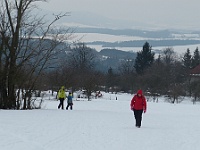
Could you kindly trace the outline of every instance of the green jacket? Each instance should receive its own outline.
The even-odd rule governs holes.
[[[64,89],[60,89],[58,93],[58,99],[63,98],[65,99],[66,98],[66,94]]]

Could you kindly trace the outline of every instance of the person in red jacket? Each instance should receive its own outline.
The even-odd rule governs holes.
[[[138,90],[137,94],[135,95],[134,96],[131,101],[130,108],[131,106],[131,110],[133,110],[135,119],[136,121],[136,127],[140,128],[141,127],[142,115],[143,112],[146,113],[147,106],[146,99],[143,94],[142,90]]]

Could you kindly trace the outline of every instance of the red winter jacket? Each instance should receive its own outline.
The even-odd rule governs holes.
[[[138,90],[137,94],[135,95],[134,96],[131,101],[130,107],[132,108],[130,109],[140,110],[144,110],[144,112],[146,112],[147,106],[146,100],[142,93],[142,90]],[[141,96],[138,96],[138,94],[141,94]]]

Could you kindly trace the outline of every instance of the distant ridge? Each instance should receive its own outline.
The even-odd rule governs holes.
[[[76,33],[97,33],[101,34],[118,35],[135,36],[149,38],[172,38],[172,33],[168,30],[164,30],[150,31],[146,30],[130,29],[116,29],[102,28],[98,28],[84,27],[80,27],[75,30]]]
[[[125,59],[130,58],[134,59],[136,57],[136,53],[123,51],[122,50],[112,49],[103,49],[98,53],[103,56],[105,56],[103,55],[110,57],[111,58],[115,57],[116,58]]]
[[[93,45],[93,44],[96,45],[102,45],[102,47],[141,47],[143,46],[145,42],[147,42],[153,47],[169,47],[178,46],[191,45],[200,44],[200,40],[176,40],[173,39],[169,40],[141,40],[129,41],[115,42],[111,43],[113,42],[91,42],[86,44]]]

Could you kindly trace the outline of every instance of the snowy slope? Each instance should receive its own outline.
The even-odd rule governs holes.
[[[143,115],[142,127],[138,129],[134,125],[133,113],[130,109],[129,105],[132,95],[126,94],[114,95],[116,94],[104,94],[103,98],[90,101],[74,101],[74,110],[58,110],[57,108],[58,102],[53,99],[48,97],[44,104],[43,109],[39,110],[0,110],[0,149],[3,150],[128,150],[132,149],[143,150],[199,150],[200,148],[199,138],[200,132],[200,123],[199,119],[200,113],[200,105],[192,105],[191,101],[179,104],[171,104],[163,102],[154,103],[149,101],[147,113]],[[114,100],[117,95],[118,100]]]

